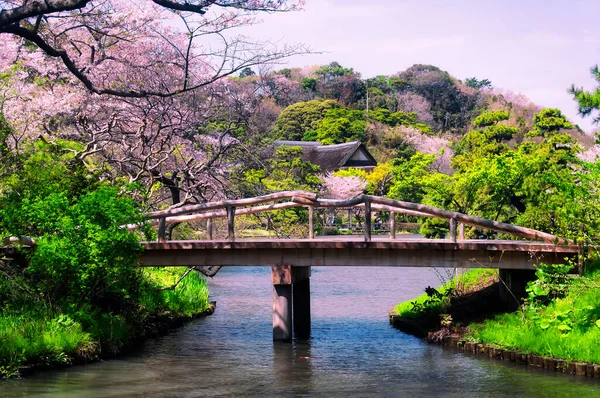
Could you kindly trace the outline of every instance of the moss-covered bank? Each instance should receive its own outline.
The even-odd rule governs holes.
[[[470,272],[438,289],[442,293],[452,286],[463,283],[467,277],[466,290],[460,294],[431,301],[431,295],[426,294],[415,300],[400,304],[391,311],[390,318],[391,323],[402,330],[426,338],[431,342],[444,342],[472,352],[478,352],[486,355],[572,373],[594,375],[594,365],[600,364],[600,347],[597,343],[600,338],[600,271],[591,271],[580,276],[557,272],[555,268],[548,267],[537,271],[538,280],[528,286],[529,295],[517,311],[508,312],[498,298],[497,283],[481,274],[482,271]],[[428,304],[420,307],[419,302]]]

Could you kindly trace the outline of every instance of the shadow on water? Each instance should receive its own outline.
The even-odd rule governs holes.
[[[595,380],[583,379],[470,356],[431,345],[391,328],[387,322],[387,310],[396,303],[419,295],[425,286],[439,284],[436,274],[428,269],[402,268],[316,268],[311,279],[312,332],[310,341],[296,341],[291,344],[273,343],[271,339],[272,328],[270,271],[268,267],[225,269],[209,282],[212,298],[218,301],[217,311],[210,317],[192,322],[166,336],[146,342],[138,353],[118,359],[65,370],[41,373],[30,378],[0,382],[0,397],[253,397],[380,397],[428,396],[451,397],[572,397],[599,396],[600,384]]]

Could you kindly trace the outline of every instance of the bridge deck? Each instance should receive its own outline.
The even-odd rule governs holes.
[[[455,242],[444,239],[401,238],[373,237],[372,242],[365,242],[361,236],[329,236],[316,239],[249,239],[232,242],[223,240],[144,242],[141,266],[246,266],[286,264],[297,266],[409,266],[475,268],[482,267],[516,269],[533,269],[535,264],[541,262],[564,263],[567,259],[576,257],[579,252],[579,247],[575,245],[555,245],[550,243],[507,240],[459,240]]]

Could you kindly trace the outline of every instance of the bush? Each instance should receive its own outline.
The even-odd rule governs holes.
[[[444,238],[449,231],[449,222],[445,220],[441,219],[431,218],[427,218],[423,223],[420,228],[420,233],[426,238]]]
[[[0,276],[0,297],[2,304],[0,315],[0,375],[11,376],[24,364],[52,366],[69,362],[71,358],[93,352],[97,354],[99,345],[110,347],[112,352],[129,343],[133,337],[143,333],[146,324],[154,315],[167,313],[171,316],[188,317],[203,311],[208,307],[208,294],[204,280],[194,272],[170,290],[161,290],[166,286],[171,286],[181,277],[182,269],[144,270],[136,267],[141,249],[139,237],[120,226],[142,220],[139,205],[126,195],[127,187],[102,182],[92,173],[60,148],[39,143],[11,159],[19,167],[12,167],[10,173],[0,174],[0,236],[28,236],[36,238],[37,247],[32,251],[23,251],[21,261],[3,262],[3,272]]]

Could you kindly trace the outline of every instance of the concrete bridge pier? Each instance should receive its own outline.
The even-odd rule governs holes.
[[[296,267],[286,264],[272,266],[273,302],[273,341],[291,342],[293,334],[300,339],[307,339],[310,335],[310,267]]]
[[[499,274],[500,282],[499,287],[500,299],[512,308],[517,308],[520,304],[522,299],[527,296],[526,287],[528,282],[536,279],[535,272],[534,270],[515,269],[507,269],[499,268]]]

